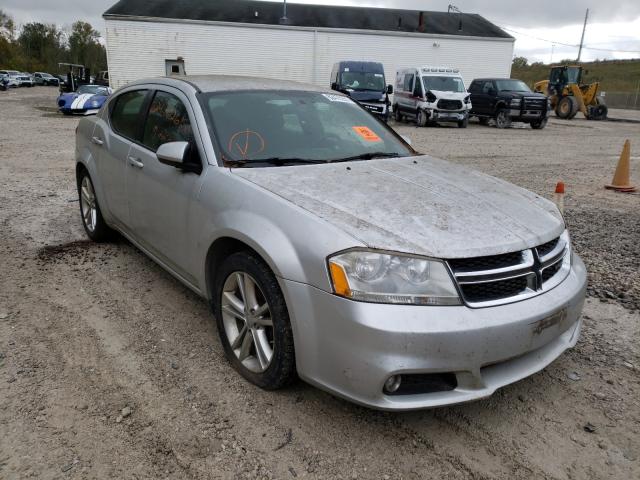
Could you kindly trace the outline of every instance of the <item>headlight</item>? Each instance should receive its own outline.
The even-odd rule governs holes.
[[[90,105],[92,109],[93,108],[98,108],[100,107],[100,103],[97,101],[91,101]]]
[[[470,102],[470,96],[466,96],[468,97],[465,97],[464,102],[465,104],[469,104]]]
[[[329,269],[334,292],[338,295],[352,300],[375,303],[417,305],[461,305],[460,299],[452,279],[444,262],[421,257],[398,254],[391,254],[365,250],[355,250],[335,255],[329,259]]]
[[[521,105],[522,101],[521,99],[512,99],[511,102],[511,106],[514,107],[519,107]]]
[[[380,97],[379,101],[381,102],[385,102],[387,98],[385,94],[384,94]]]

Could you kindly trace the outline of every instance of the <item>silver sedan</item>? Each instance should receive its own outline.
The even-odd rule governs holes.
[[[464,402],[489,396],[499,388],[541,370],[578,341],[586,284],[585,266],[573,251],[563,218],[553,203],[511,184],[414,151],[406,141],[347,97],[322,88],[288,82],[237,77],[206,76],[143,80],[126,86],[111,97],[96,117],[80,120],[76,141],[77,179],[83,225],[91,240],[105,241],[118,231],[170,273],[210,303],[226,355],[239,374],[264,389],[282,388],[299,378],[358,404],[386,410],[409,410]]]

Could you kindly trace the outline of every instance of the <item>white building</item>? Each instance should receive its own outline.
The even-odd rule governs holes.
[[[173,74],[234,74],[287,79],[328,86],[333,63],[343,60],[377,61],[384,64],[388,83],[394,83],[396,69],[409,66],[428,65],[443,65],[459,68],[467,84],[477,77],[510,77],[515,39],[479,15],[370,8],[287,4],[285,13],[284,3],[241,0],[121,0],[105,13],[107,50],[111,87],[118,88],[136,79]]]

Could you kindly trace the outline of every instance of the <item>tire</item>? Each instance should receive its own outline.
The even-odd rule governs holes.
[[[547,125],[548,121],[548,117],[537,121],[531,122],[531,127],[536,130],[540,130],[544,129]]]
[[[564,119],[571,119],[575,117],[578,111],[579,107],[578,101],[572,96],[566,96],[561,98],[556,106],[556,114],[559,118]]]
[[[461,128],[466,128],[468,127],[469,119],[468,117],[465,117],[464,120],[460,121],[458,121],[458,127]]]
[[[608,116],[608,107],[605,102],[601,97],[597,97],[596,100],[597,105],[590,108],[590,119],[595,120],[606,120]]]
[[[428,118],[425,111],[423,110],[418,110],[418,112],[416,118],[416,123],[418,127],[426,127],[428,123]]]
[[[402,123],[404,119],[403,115],[401,113],[398,105],[396,104],[393,108],[393,112],[395,121],[399,123]]]
[[[237,252],[224,260],[216,273],[212,306],[218,329],[219,336],[227,358],[231,364],[246,380],[265,390],[276,390],[287,386],[297,380],[293,334],[285,301],[276,278],[269,268],[261,259],[251,252]],[[266,308],[266,312],[259,316],[245,309],[246,297],[250,298],[250,303],[254,304],[258,311]]]
[[[497,129],[503,129],[511,127],[511,117],[507,109],[502,108],[497,111],[495,119]]]
[[[77,176],[77,185],[79,197],[81,219],[87,236],[93,241],[99,243],[107,241],[112,238],[114,232],[108,226],[104,220],[97,199],[92,181],[87,171],[81,168]]]

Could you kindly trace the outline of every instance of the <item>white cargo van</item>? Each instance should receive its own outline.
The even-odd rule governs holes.
[[[406,119],[415,120],[420,127],[441,122],[456,122],[460,128],[467,128],[471,105],[470,96],[465,87],[464,81],[457,69],[445,67],[404,68],[397,72],[394,104],[393,108],[396,121],[402,121]]]

